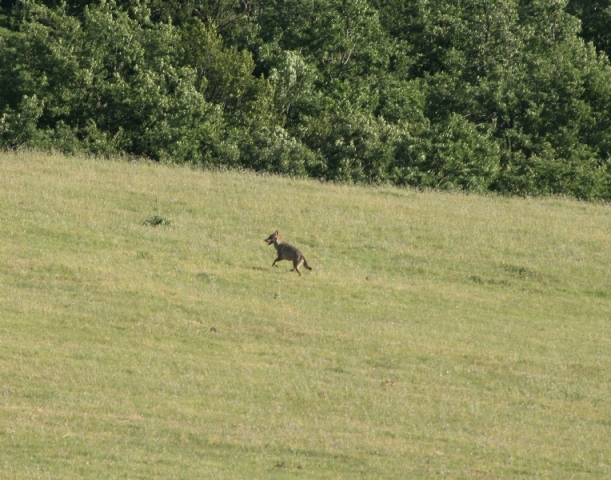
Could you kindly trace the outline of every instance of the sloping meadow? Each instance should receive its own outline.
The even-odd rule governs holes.
[[[611,477],[610,373],[611,369],[611,210],[608,206],[554,198],[532,200],[328,184],[238,172],[207,172],[181,167],[22,153],[0,155],[0,426],[0,470],[3,478],[598,478]],[[262,241],[276,229],[302,250],[313,269],[297,276],[288,261],[271,268],[276,252]]]

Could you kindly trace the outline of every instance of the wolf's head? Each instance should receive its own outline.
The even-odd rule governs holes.
[[[281,238],[279,233],[277,230],[269,236],[265,241],[268,245],[271,245],[277,243],[280,239]]]

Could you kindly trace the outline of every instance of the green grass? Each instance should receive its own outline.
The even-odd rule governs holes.
[[[242,173],[207,172],[145,163],[134,164],[33,154],[0,154],[0,477],[8,479],[51,478],[210,479],[433,478],[467,479],[520,478],[611,478],[611,207],[560,199],[513,199],[335,185]],[[298,278],[287,261],[271,268],[275,252],[262,241],[276,229],[302,249],[314,270]],[[146,222],[156,216],[165,222]]]

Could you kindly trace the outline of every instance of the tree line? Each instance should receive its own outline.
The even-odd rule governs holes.
[[[156,160],[212,166],[244,167],[262,171],[340,181],[378,183],[518,195],[567,195],[585,199],[611,200],[611,0],[76,0],[13,0],[0,3],[0,149],[47,149],[70,153],[143,156]]]

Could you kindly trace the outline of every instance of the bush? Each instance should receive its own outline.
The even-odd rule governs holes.
[[[421,138],[414,141],[412,146],[407,148],[410,158],[405,167],[403,181],[409,185],[443,189],[451,189],[481,192],[488,191],[498,175],[500,167],[500,149],[498,143],[487,134],[481,132],[470,122],[459,115],[453,113],[447,121],[434,126]]]

